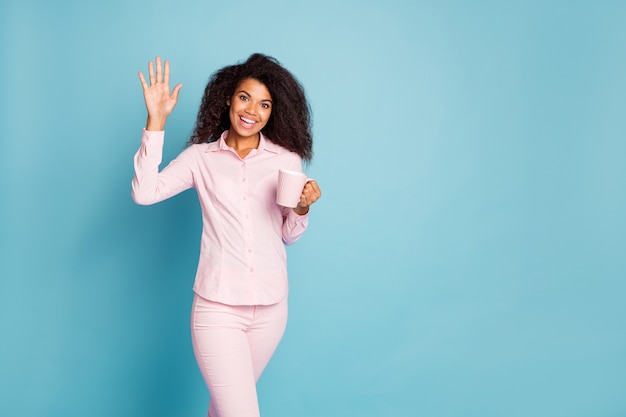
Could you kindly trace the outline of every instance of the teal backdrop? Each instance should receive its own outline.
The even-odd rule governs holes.
[[[179,103],[166,128],[165,161],[169,161],[185,147],[207,79],[214,70],[260,52],[275,56],[303,82],[314,112],[315,158],[306,171],[320,183],[324,195],[312,210],[310,228],[300,242],[288,248],[291,291],[289,329],[259,385],[262,414],[268,417],[504,417],[626,417],[626,1],[436,1],[368,0],[268,1],[132,0],[4,0],[0,7],[1,54],[0,169],[0,414],[9,417],[189,417],[206,415],[208,396],[193,355],[188,329],[201,222],[193,190],[154,206],[138,207],[130,198],[132,163],[146,115],[138,75],[157,54],[172,61],[172,83],[184,82]]]

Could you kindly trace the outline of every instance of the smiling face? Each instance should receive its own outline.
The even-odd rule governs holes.
[[[247,78],[240,82],[230,100],[227,102],[229,106],[230,130],[229,136],[235,135],[241,138],[249,138],[257,135],[265,126],[271,114],[272,108],[272,98],[269,91],[265,85],[256,80],[251,78]]]

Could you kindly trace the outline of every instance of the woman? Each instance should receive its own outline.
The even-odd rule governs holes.
[[[322,196],[318,185],[312,179],[304,185],[298,206],[294,209],[277,206],[275,199],[278,169],[302,171],[302,160],[310,160],[312,155],[312,139],[310,131],[310,113],[303,89],[296,79],[274,59],[260,54],[255,54],[243,63],[222,68],[212,76],[205,90],[193,134],[186,149],[159,173],[158,168],[161,161],[166,119],[175,108],[182,83],[169,90],[170,67],[168,62],[156,57],[156,72],[152,61],[149,65],[149,84],[139,72],[148,116],[140,147],[134,158],[135,174],[132,183],[133,200],[139,204],[154,204],[192,187],[196,189],[201,206],[203,225],[199,262],[193,288],[194,296],[191,318],[192,340],[196,358],[211,395],[208,416],[213,417],[259,417],[256,383],[283,335],[287,318],[287,271],[285,245],[297,241],[307,227],[309,207]]]

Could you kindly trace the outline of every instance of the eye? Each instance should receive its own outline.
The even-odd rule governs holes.
[[[269,109],[270,107],[268,103],[263,103],[262,102],[261,107],[265,109]]]
[[[245,95],[241,95],[239,96],[240,100],[244,101],[248,101],[248,97]]]

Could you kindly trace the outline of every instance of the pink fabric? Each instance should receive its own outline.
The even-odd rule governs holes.
[[[192,339],[195,356],[210,393],[209,417],[260,417],[256,388],[256,383],[265,368],[281,339],[285,329],[287,320],[287,298],[283,299],[280,303],[268,306],[230,306],[206,300],[196,295],[193,303],[191,319]]]
[[[135,202],[145,205],[157,203],[190,188],[196,188],[202,212],[203,229],[201,239],[199,261],[193,289],[197,294],[206,299],[230,305],[270,305],[278,302],[286,297],[288,290],[285,244],[295,243],[306,229],[309,215],[299,216],[291,209],[278,206],[275,201],[278,173],[279,169],[302,171],[301,157],[271,142],[262,135],[258,148],[253,150],[243,159],[225,143],[228,131],[216,142],[193,145],[187,148],[159,173],[158,169],[162,156],[164,133],[144,130],[140,148],[134,157],[135,175],[132,181],[132,195]]]

